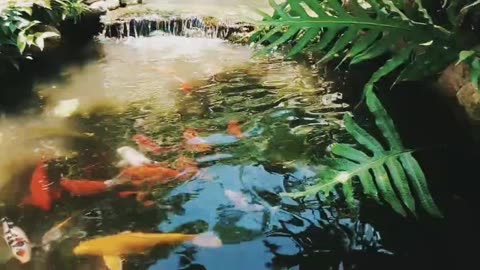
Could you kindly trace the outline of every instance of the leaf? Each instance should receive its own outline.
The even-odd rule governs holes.
[[[407,46],[398,52],[390,59],[379,69],[372,75],[370,79],[364,87],[364,93],[372,92],[374,84],[397,68],[405,63],[409,58],[411,54],[413,47],[411,46]]]
[[[475,55],[475,51],[473,50],[464,51],[466,50],[459,52],[459,58],[456,64],[457,65]]]
[[[334,56],[337,53],[342,50],[354,39],[357,34],[357,29],[353,28],[350,28],[338,39],[334,45],[323,58],[318,61],[320,63],[324,62],[328,60]]]
[[[37,37],[35,40],[35,44],[42,52],[44,48],[44,39],[40,37]]]
[[[25,49],[27,44],[27,40],[25,34],[22,32],[20,32],[17,38],[17,45],[18,49],[21,54],[23,53]]]
[[[357,55],[351,60],[351,64],[355,64],[371,59],[375,58],[389,51],[392,45],[393,44],[401,38],[399,36],[391,35],[391,34],[381,38],[380,40],[376,42],[366,50],[362,53]]]
[[[359,180],[364,194],[379,202],[386,202],[396,212],[405,217],[409,212],[417,216],[416,199],[418,197],[419,204],[426,212],[435,217],[441,217],[441,213],[435,204],[428,190],[425,177],[418,163],[411,155],[412,151],[404,148],[392,120],[379,100],[372,91],[366,92],[367,105],[375,119],[375,123],[388,144],[388,148],[382,146],[375,138],[353,121],[349,114],[344,116],[345,127],[348,133],[356,140],[359,145],[364,147],[370,151],[373,155],[368,155],[361,150],[350,145],[336,143],[331,146],[333,157],[322,162],[326,168],[319,172],[317,184],[307,187],[305,191],[292,193],[280,194],[294,197],[309,196],[321,192],[327,193],[335,190],[343,193],[345,200],[351,205],[354,201],[354,183],[355,179]],[[338,185],[342,189],[335,189]]]
[[[301,52],[311,40],[315,38],[318,34],[320,30],[320,28],[311,28],[307,30],[297,42],[297,43],[290,51],[287,56],[287,57],[291,57]]]

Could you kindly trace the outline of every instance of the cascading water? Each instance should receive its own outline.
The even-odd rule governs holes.
[[[243,33],[253,31],[253,26],[247,23],[235,22],[226,22],[222,21],[213,23],[209,23],[204,17],[197,16],[183,17],[167,17],[154,15],[140,17],[126,18],[119,19],[113,22],[104,22],[105,26],[103,33],[104,37],[112,37],[116,38],[131,37],[149,36],[155,31],[160,31],[177,36],[215,38],[226,39],[234,33]]]

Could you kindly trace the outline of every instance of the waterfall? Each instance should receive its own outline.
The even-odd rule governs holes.
[[[184,18],[171,16],[171,17],[155,16],[146,16],[120,19],[112,22],[103,23],[105,26],[102,34],[106,37],[115,38],[135,37],[148,36],[154,31],[158,31],[177,36],[190,36],[227,39],[232,33],[247,32],[253,31],[253,26],[245,23],[235,23],[221,22],[213,24],[205,22],[204,18],[196,16],[193,16]]]

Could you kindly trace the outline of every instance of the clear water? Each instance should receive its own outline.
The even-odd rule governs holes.
[[[355,214],[344,209],[324,206],[316,199],[299,202],[277,195],[314,179],[316,162],[330,143],[344,139],[341,118],[348,109],[330,82],[324,81],[322,72],[312,67],[307,58],[304,64],[282,59],[276,56],[253,58],[251,49],[215,39],[174,37],[158,34],[148,38],[115,40],[99,39],[94,46],[102,56],[83,65],[72,65],[57,77],[37,82],[36,87],[43,98],[43,104],[31,112],[27,111],[23,119],[3,119],[0,128],[3,145],[15,159],[3,157],[0,161],[4,180],[1,194],[6,213],[27,232],[32,242],[37,243],[49,228],[70,216],[75,215],[74,229],[87,232],[87,238],[120,233],[124,231],[199,233],[214,230],[225,244],[219,249],[197,248],[188,243],[171,247],[159,247],[140,255],[125,257],[124,269],[223,269],[228,265],[229,269],[286,269],[299,263],[298,257],[308,257],[311,251],[318,260],[313,264],[323,269],[343,268],[338,252],[381,248],[379,235],[370,225],[358,222]],[[114,149],[123,146],[136,146],[131,136],[144,133],[166,147],[183,143],[182,132],[188,128],[195,128],[214,150],[208,153],[198,153],[182,150],[160,156],[148,156],[155,160],[171,165],[180,155],[195,159],[200,163],[201,173],[188,181],[155,186],[152,192],[155,205],[147,208],[132,198],[121,199],[112,192],[88,198],[63,196],[49,213],[27,206],[19,208],[18,204],[28,191],[28,184],[34,164],[42,150],[58,156],[49,162],[49,172],[53,185],[57,185],[61,175],[73,179],[110,179],[120,172],[114,165],[118,160]],[[36,247],[31,264],[21,265],[14,260],[6,261],[2,269],[105,269],[99,257],[74,257],[71,250],[80,240],[73,237],[54,244],[50,253]],[[78,113],[69,118],[56,117],[52,112],[58,102],[67,99],[79,99]],[[226,189],[243,194],[248,203],[262,206],[259,211],[246,211],[237,208],[225,193]],[[247,138],[239,139],[226,133],[229,120],[238,120]],[[187,93],[181,89],[182,82],[192,84],[193,90]],[[354,232],[358,237],[349,237]]]

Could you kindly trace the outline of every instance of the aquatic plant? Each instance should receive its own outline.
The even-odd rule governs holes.
[[[356,64],[382,56],[390,57],[371,77],[364,87],[364,93],[373,88],[376,82],[396,70],[401,70],[395,82],[418,80],[435,75],[459,58],[459,62],[464,62],[470,66],[472,82],[477,85],[480,74],[480,53],[478,35],[474,33],[474,23],[465,19],[469,13],[478,12],[480,1],[471,0],[445,1],[437,1],[369,0],[291,0],[278,4],[273,0],[268,0],[275,11],[272,16],[259,11],[263,15],[262,28],[251,37],[253,42],[268,45],[258,53],[265,53],[287,44],[292,45],[287,56],[293,56],[303,51],[317,52],[322,51],[325,55],[320,59],[319,64],[339,56],[343,57],[342,62],[349,60],[351,64]]]
[[[441,212],[437,207],[428,189],[426,178],[418,162],[412,155],[413,151],[404,147],[392,120],[383,106],[372,90],[367,90],[366,95],[366,102],[369,109],[375,118],[375,122],[389,146],[385,148],[381,142],[356,123],[351,116],[345,115],[344,119],[346,130],[361,147],[355,148],[347,144],[336,143],[331,146],[332,157],[324,160],[325,169],[319,172],[318,183],[309,187],[305,191],[293,193],[287,193],[288,196],[297,197],[312,195],[321,192],[330,193],[338,186],[348,202],[353,202],[354,196],[354,179],[358,179],[364,194],[379,202],[385,201],[399,214],[406,216],[408,211],[416,215],[417,213],[416,204],[412,189],[419,201],[420,206],[428,213],[435,217],[442,217]]]

